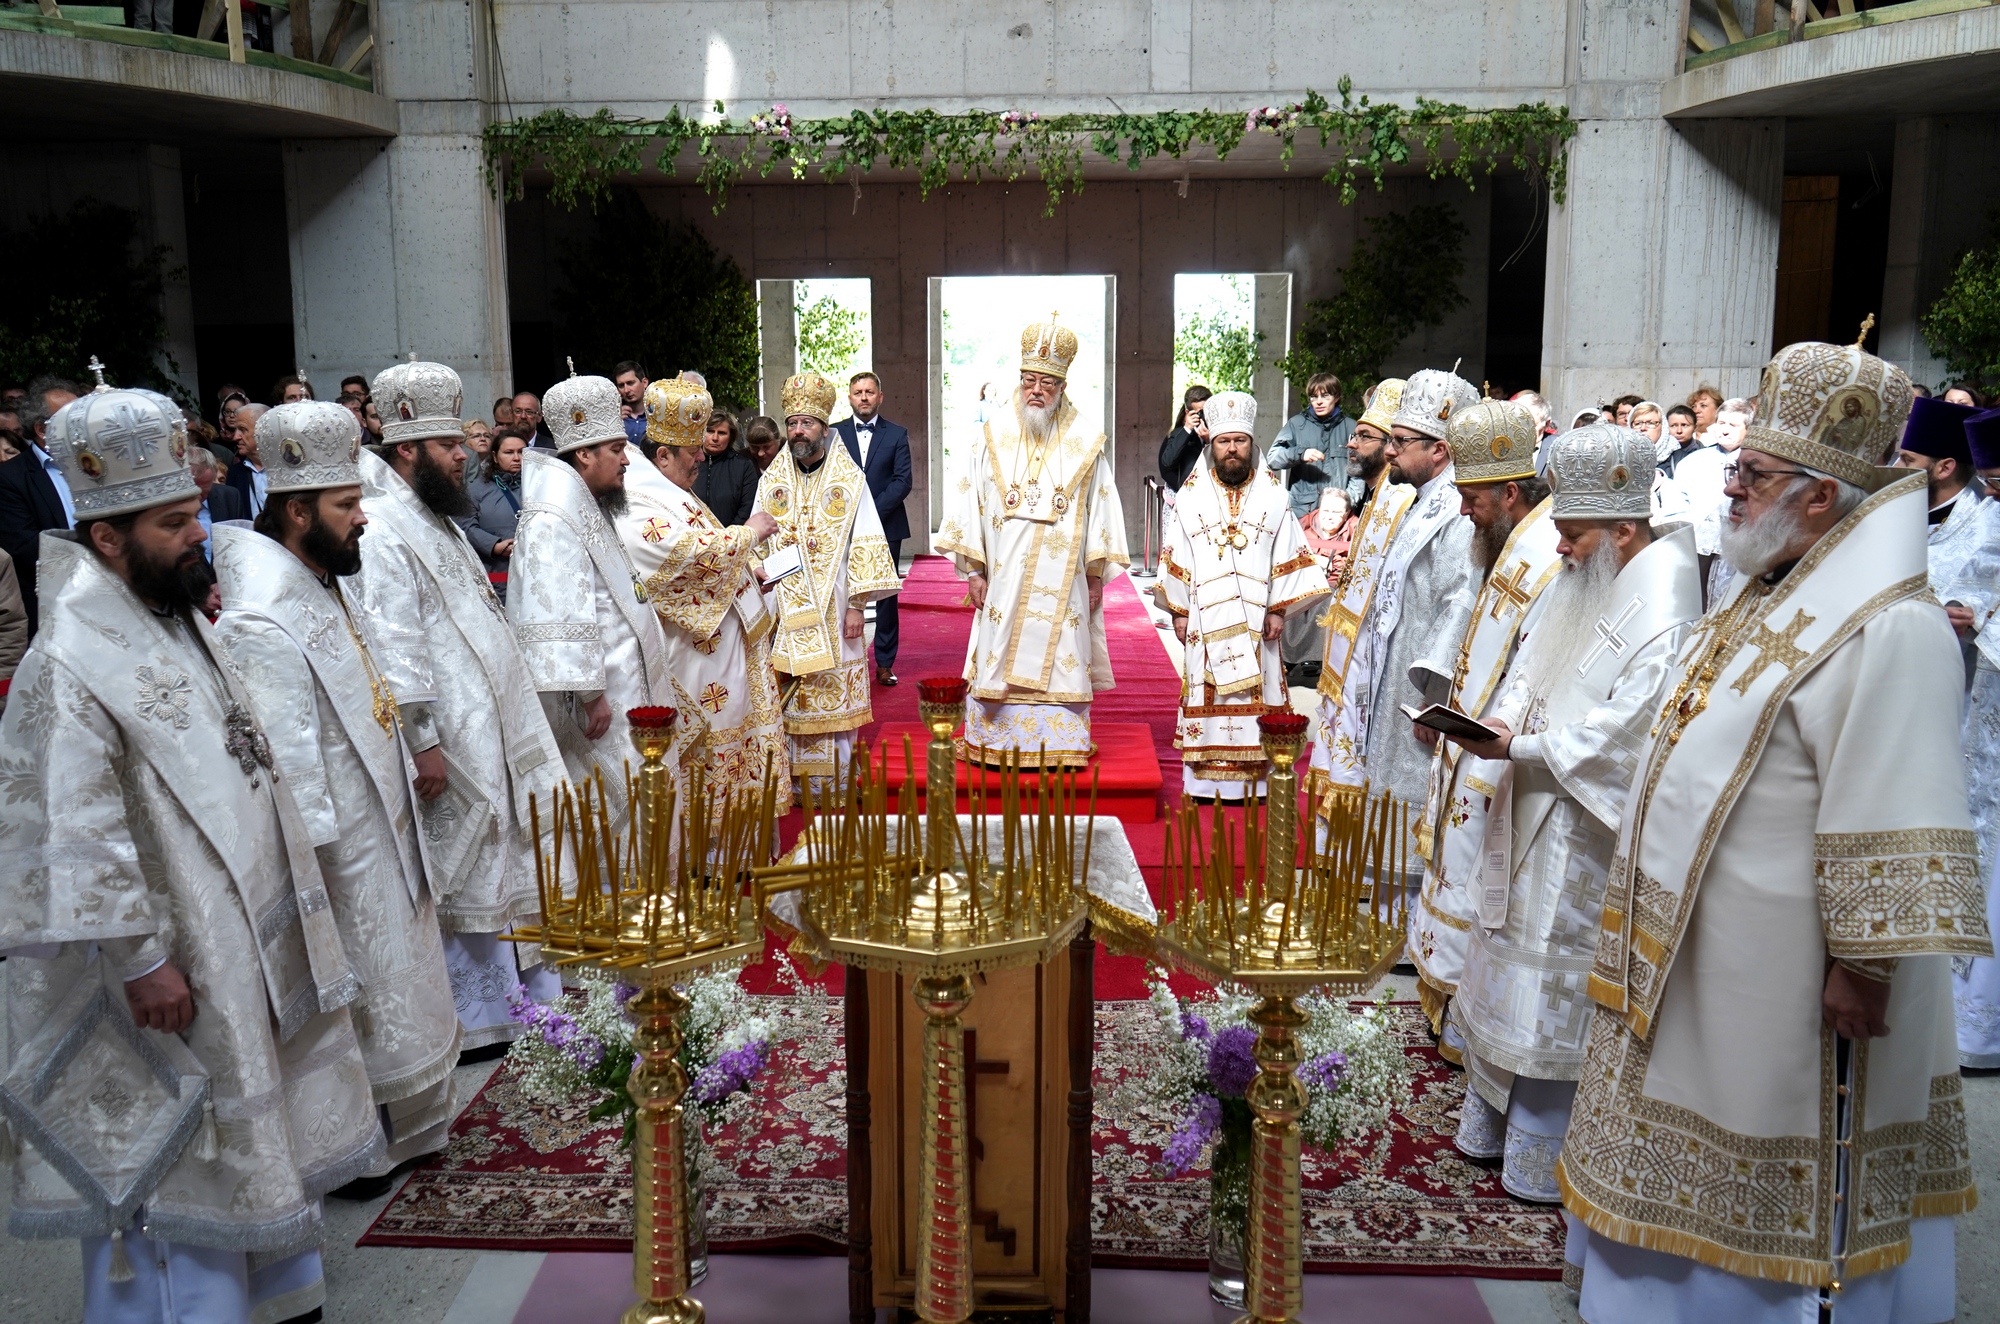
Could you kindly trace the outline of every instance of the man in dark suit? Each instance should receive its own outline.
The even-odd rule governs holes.
[[[50,416],[79,395],[74,383],[45,376],[31,383],[27,397],[20,406],[25,439],[31,443],[20,455],[0,465],[0,548],[13,559],[31,639],[39,620],[35,570],[43,530],[70,528],[73,518],[68,489],[46,448],[47,427]]]
[[[883,394],[879,380],[873,372],[861,372],[851,378],[849,396],[852,416],[835,425],[849,453],[863,471],[879,514],[892,561],[900,565],[900,547],[910,533],[904,503],[912,488],[912,465],[907,429],[880,416]],[[892,669],[899,645],[898,601],[894,595],[876,601],[876,630],[874,642],[877,684],[888,686],[898,683]]]

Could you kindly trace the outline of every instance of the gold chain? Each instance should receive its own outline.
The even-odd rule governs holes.
[[[1754,578],[1732,605],[1718,618],[1710,629],[1706,645],[1678,683],[1664,706],[1651,734],[1657,737],[1665,728],[1669,745],[1676,745],[1687,727],[1707,706],[1709,692],[1721,670],[1734,655],[1739,637],[1766,604],[1773,587]]]
[[[353,623],[352,616],[336,583],[332,588],[333,594],[342,607],[344,620],[349,634],[362,662],[373,696],[372,715],[387,735],[393,737],[400,723],[400,711],[392,691],[381,676],[363,639]]]

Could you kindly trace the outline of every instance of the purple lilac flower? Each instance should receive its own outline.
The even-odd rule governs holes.
[[[698,1102],[712,1104],[744,1089],[763,1069],[769,1058],[770,1046],[767,1040],[755,1040],[725,1052],[700,1072],[692,1086],[692,1092]]]
[[[1222,1108],[1219,1100],[1207,1094],[1194,1095],[1192,1110],[1162,1152],[1160,1171],[1167,1176],[1180,1176],[1198,1163],[1202,1151],[1219,1135],[1222,1122]]]
[[[584,1030],[576,1020],[553,1006],[534,1002],[524,987],[518,985],[508,999],[511,1018],[538,1034],[547,1045],[568,1057],[582,1070],[592,1070],[602,1060],[604,1052],[601,1042]]]
[[[1322,1055],[1305,1064],[1298,1072],[1298,1079],[1311,1091],[1317,1093],[1331,1093],[1337,1090],[1344,1081],[1348,1066],[1348,1060],[1344,1054],[1334,1051]]]
[[[1205,1043],[1211,1042],[1213,1033],[1206,1018],[1184,1010],[1181,1014],[1181,1030],[1183,1041],[1199,1041]]]
[[[640,991],[640,987],[618,982],[613,985],[614,999],[621,1007],[625,1007]]]
[[[1253,1054],[1257,1032],[1241,1026],[1223,1029],[1215,1035],[1211,1043],[1207,1067],[1208,1080],[1216,1094],[1225,1097],[1242,1097],[1258,1069]]]

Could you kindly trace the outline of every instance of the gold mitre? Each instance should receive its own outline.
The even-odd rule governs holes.
[[[1049,322],[1031,324],[1022,331],[1020,371],[1052,375],[1066,380],[1070,365],[1078,352],[1079,342],[1074,331],[1057,323],[1056,314],[1052,313]]]
[[[678,378],[651,381],[645,392],[646,438],[655,444],[672,447],[692,447],[704,444],[707,423],[713,412],[713,399],[705,389]]]
[[[804,373],[787,378],[781,393],[781,420],[797,416],[810,416],[824,423],[829,421],[838,396],[838,389],[832,381],[818,374]]]
[[[1448,422],[1446,439],[1452,454],[1456,482],[1461,485],[1514,481],[1534,476],[1538,431],[1534,418],[1525,406],[1508,401],[1484,399],[1455,412]]]
[[[1801,342],[1781,348],[1764,369],[1755,420],[1746,430],[1743,445],[1828,473],[1872,493],[1904,476],[1906,471],[1889,466],[1894,458],[1914,394],[1910,379],[1903,370],[1854,346]]]
[[[1402,391],[1405,384],[1404,379],[1384,379],[1376,383],[1369,405],[1359,421],[1377,429],[1386,437],[1391,433],[1392,420],[1399,406]]]

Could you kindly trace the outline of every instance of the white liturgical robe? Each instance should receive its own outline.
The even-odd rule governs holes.
[[[1180,721],[1175,743],[1183,751],[1185,792],[1193,796],[1235,798],[1263,796],[1268,762],[1262,749],[1256,718],[1290,708],[1279,640],[1264,640],[1262,632],[1267,612],[1286,616],[1314,610],[1329,591],[1323,565],[1310,551],[1279,479],[1260,462],[1241,486],[1232,489],[1219,481],[1205,455],[1183,488],[1166,528],[1159,585],[1167,610],[1186,621]]]
[[[459,1026],[436,914],[425,877],[411,762],[394,696],[380,677],[368,646],[334,583],[324,584],[281,543],[233,523],[216,526],[214,565],[226,606],[215,627],[245,679],[249,696],[264,729],[286,733],[273,744],[273,756],[292,791],[317,854],[346,951],[362,984],[351,1008],[375,1101],[384,1107],[389,1146],[385,1167],[443,1147],[450,1114],[450,1074],[458,1055]]]
[[[1558,1201],[1554,1172],[1563,1129],[1561,1101],[1580,1073],[1592,1006],[1586,990],[1615,835],[1638,757],[1674,674],[1672,664],[1703,601],[1692,530],[1684,527],[1640,550],[1613,580],[1605,614],[1596,620],[1596,639],[1579,660],[1554,676],[1539,662],[1533,633],[1493,715],[1516,732],[1494,801],[1507,803],[1507,832],[1486,835],[1488,850],[1509,849],[1506,869],[1483,868],[1472,882],[1478,896],[1469,948],[1451,1015],[1465,1042],[1465,1064],[1476,1099],[1510,1120],[1504,1141],[1503,1185],[1520,1199]],[[1514,1122],[1510,1109],[1518,1078],[1564,1085],[1532,1092],[1537,1118]],[[1559,585],[1550,590],[1543,621],[1558,607]]]
[[[475,551],[458,526],[427,508],[405,480],[366,448],[359,457],[368,525],[362,541],[363,572],[342,584],[349,601],[365,619],[365,638],[403,712],[405,734],[413,753],[436,747],[446,760],[449,786],[424,808],[429,888],[439,915],[465,1049],[512,1040],[518,1032],[506,999],[524,983],[540,1001],[560,995],[560,979],[497,935],[539,910],[530,801],[548,805],[565,771],[541,705],[519,699],[534,689],[522,652]]]
[[[0,942],[7,985],[9,1061],[5,1114],[17,1146],[9,1230],[25,1238],[122,1237],[140,1206],[148,1237],[235,1254],[289,1255],[320,1240],[319,1196],[378,1164],[384,1145],[347,1004],[360,989],[341,947],[309,836],[226,653],[198,614],[158,615],[68,532],[44,534],[40,551],[41,629],[15,676],[0,735]],[[195,1001],[193,1021],[176,1037],[133,1027],[122,984],[168,962],[184,975]],[[184,1062],[178,1094],[162,1092],[159,1073]],[[165,1119],[178,1113],[191,1125],[169,1131]]]
[[[771,651],[772,664],[784,674],[783,725],[788,738],[792,773],[805,781],[838,776],[847,763],[856,731],[871,719],[872,705],[866,641],[862,634],[848,639],[844,626],[847,611],[899,592],[900,584],[866,480],[837,437],[829,433],[824,459],[810,472],[801,471],[788,448],[780,451],[760,480],[755,509],[771,516],[780,526],[767,547],[769,555],[797,547],[804,568],[781,579],[765,592],[766,607],[776,619]]]
[[[1060,399],[1049,440],[1038,443],[1021,425],[1018,389],[1014,406],[984,424],[982,445],[952,485],[936,548],[953,556],[959,573],[987,577],[986,606],[974,616],[964,675],[969,682],[964,745],[995,760],[1015,752],[1028,767],[1045,755],[1049,766],[1082,766],[1090,757],[1089,708],[1094,692],[1113,687],[1101,607],[1091,605],[1088,579],[1103,580],[1128,562],[1123,517],[1102,435],[1082,422],[1067,394]]]
[[[1444,1036],[1438,1050],[1450,1060],[1459,1061],[1462,1049],[1455,1030],[1447,1035],[1444,1014],[1447,1000],[1456,993],[1477,910],[1476,877],[1487,811],[1503,765],[1465,754],[1458,745],[1442,741],[1433,767],[1419,844],[1427,861],[1417,906],[1411,907],[1408,951],[1419,977],[1419,996],[1434,1029]],[[1482,719],[1500,702],[1523,633],[1532,626],[1532,608],[1561,570],[1556,531],[1547,500],[1524,517],[1510,534],[1476,599],[1471,623],[1461,645],[1448,705]]]
[[[627,475],[629,510],[616,527],[664,630],[670,671],[699,704],[707,724],[700,760],[711,788],[735,790],[760,786],[769,768],[775,778],[778,810],[790,804],[789,760],[780,712],[780,690],[770,659],[772,620],[752,570],[755,546],[744,526],[725,528],[694,494],[676,486],[634,447]]]
[[[1699,1295],[1738,1276],[1771,1304],[1810,1319],[1818,1289],[1838,1279],[1853,1302],[1861,1291],[1895,1294],[1905,1272],[1922,1273],[1926,1221],[1967,1211],[1975,1199],[1949,997],[1949,957],[1991,954],[1953,707],[1929,701],[1962,686],[1962,660],[1943,612],[1925,591],[1923,478],[1917,475],[1870,495],[1777,580],[1739,578],[1731,597],[1702,620],[1675,663],[1676,681],[1639,758],[1611,869],[1589,991],[1598,1004],[1559,1169],[1565,1204],[1591,1231],[1582,1289],[1587,1314],[1597,1290],[1634,1306],[1620,1320],[1680,1320]],[[1822,992],[1832,960],[1889,983],[1885,1034],[1844,1048],[1823,1018]]]

